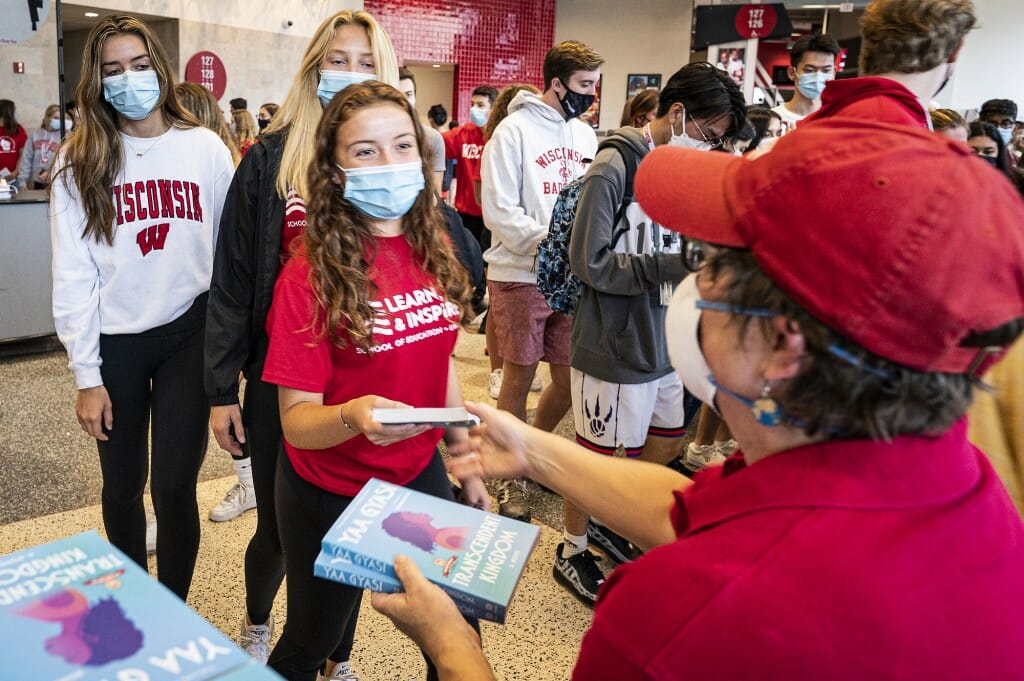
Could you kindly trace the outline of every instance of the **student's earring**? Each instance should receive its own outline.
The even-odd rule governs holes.
[[[751,410],[755,418],[761,425],[768,426],[776,426],[782,421],[782,412],[779,404],[770,396],[771,388],[769,383],[766,379],[760,397],[754,401]]]

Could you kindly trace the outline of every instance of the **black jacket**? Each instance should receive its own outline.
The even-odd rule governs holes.
[[[285,134],[277,133],[263,137],[249,149],[236,170],[225,200],[216,250],[207,313],[204,371],[205,389],[211,406],[238,404],[238,375],[241,370],[248,378],[261,376],[267,348],[265,321],[270,307],[275,282],[280,269],[280,255],[285,203],[276,191],[275,184],[285,141]]]

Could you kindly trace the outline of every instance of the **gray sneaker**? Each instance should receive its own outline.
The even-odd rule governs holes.
[[[531,521],[531,511],[527,494],[527,484],[525,479],[520,478],[500,482],[498,488],[499,514],[503,516],[526,522]]]
[[[241,634],[238,642],[240,647],[255,660],[264,665],[267,663],[271,650],[271,641],[274,630],[273,614],[271,614],[266,623],[259,625],[249,623],[248,617],[244,614],[241,629]]]
[[[608,556],[619,563],[631,562],[637,550],[631,542],[604,526],[591,521],[588,525],[587,536],[601,550]]]
[[[556,556],[553,572],[554,579],[587,606],[594,607],[598,590],[605,578],[596,561],[595,557],[588,549],[569,558],[562,558],[564,543],[560,543],[556,550]]]

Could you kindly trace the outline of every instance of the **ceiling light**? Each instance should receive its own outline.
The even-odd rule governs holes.
[[[433,64],[432,67],[435,68],[440,68],[441,65],[439,64]]]
[[[96,12],[86,12],[85,11],[84,16],[90,18],[95,18],[99,16],[100,15]]]

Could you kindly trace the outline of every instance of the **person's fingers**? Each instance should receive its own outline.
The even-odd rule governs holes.
[[[113,426],[113,421],[112,404],[108,397],[106,398],[103,405],[102,415],[103,417],[103,422],[107,430],[112,430]]]
[[[234,430],[236,440],[241,443],[245,443],[246,441],[244,425],[243,424],[240,410],[236,408],[230,414],[230,420]],[[241,453],[240,447],[239,450],[239,455]]]
[[[406,591],[410,593],[428,583],[416,564],[407,556],[400,554],[395,557],[394,564],[396,575]]]

